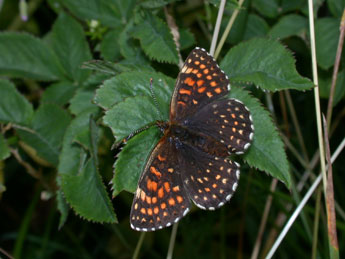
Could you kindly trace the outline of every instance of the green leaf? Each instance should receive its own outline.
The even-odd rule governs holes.
[[[334,96],[333,102],[333,106],[337,105],[342,98],[344,98],[345,94],[345,71],[344,69],[341,71],[339,71],[337,78],[336,86]],[[332,79],[331,76],[326,77],[326,78],[320,73],[319,77],[320,97],[328,99],[330,91]]]
[[[132,36],[139,39],[142,47],[146,55],[152,59],[156,60],[160,62],[166,62],[171,63],[178,64],[178,55],[174,41],[172,35],[168,26],[160,19],[156,15],[146,13],[143,17],[138,17],[136,24],[132,31]]]
[[[0,134],[0,161],[4,160],[10,156],[10,150],[7,144],[6,140],[2,134]],[[1,194],[1,190],[0,192]]]
[[[140,175],[144,168],[147,160],[151,152],[160,138],[160,132],[157,127],[152,127],[135,136],[129,140],[122,150],[117,159],[114,166],[114,176],[112,180],[113,190],[113,196],[115,196],[123,190],[134,192],[137,186]]]
[[[73,96],[75,94],[76,88],[71,82],[67,81],[63,81],[51,85],[43,92],[41,100],[42,103],[53,103],[62,106],[66,105]]]
[[[0,75],[5,75],[15,77],[30,78],[38,80],[44,80],[46,81],[64,78],[63,69],[56,56],[41,40],[28,34],[9,32],[0,33],[0,51],[1,55],[0,64]]]
[[[42,104],[35,113],[29,127],[21,128],[17,130],[20,137],[22,141],[34,149],[39,157],[47,161],[52,165],[57,166],[59,157],[62,140],[66,129],[71,119],[70,115],[66,111],[62,109],[58,106],[54,104]]]
[[[61,214],[59,222],[59,227],[57,228],[61,229],[67,220],[67,219],[69,212],[69,207],[63,195],[63,192],[59,189],[58,191],[57,189],[56,195],[57,207],[59,211]],[[60,182],[59,186],[60,184],[61,186],[61,180],[58,180]],[[59,179],[60,179],[60,177],[56,178]]]
[[[265,20],[259,16],[254,14],[249,14],[248,17],[247,24],[245,30],[243,39],[246,40],[257,37],[262,37],[266,35],[269,29],[269,26]]]
[[[117,60],[121,56],[119,46],[118,40],[120,35],[120,31],[118,30],[110,30],[105,36],[102,41],[100,47],[101,55],[104,59],[109,61],[113,61]]]
[[[317,20],[316,21],[315,26],[316,54],[318,65],[322,68],[326,70],[333,66],[335,59],[336,53],[339,37],[339,27],[340,23],[339,19],[333,18],[322,18]]]
[[[126,1],[120,0],[81,0],[77,1],[73,0],[60,0],[62,4],[66,6],[72,13],[81,19],[86,20],[99,20],[103,24],[108,26],[114,28],[121,26],[127,23],[129,19],[132,14],[136,0],[130,0]]]
[[[7,123],[13,123],[21,125],[28,125],[30,120],[33,115],[33,109],[32,104],[28,102],[26,98],[19,93],[15,87],[15,85],[10,82],[6,80],[0,79],[0,122]]]
[[[67,201],[78,215],[89,220],[100,222],[106,222],[113,223],[117,222],[116,216],[107,192],[100,176],[97,170],[96,163],[94,157],[82,147],[75,143],[74,139],[79,133],[89,127],[89,117],[87,112],[76,117],[69,126],[64,137],[62,150],[59,163],[58,172],[61,178],[61,189]],[[91,139],[95,137],[90,135]],[[94,142],[92,139],[90,143]]]
[[[91,102],[94,97],[94,93],[93,89],[83,88],[79,88],[74,96],[70,101],[70,104],[69,109],[73,115],[78,115],[85,112],[86,112],[90,114],[93,113],[97,113],[99,109],[98,110],[98,106]]]
[[[133,97],[129,97],[122,102],[115,105],[109,110],[108,110],[103,118],[105,124],[110,127],[115,137],[117,142],[118,142],[133,133],[137,130],[142,128],[160,119],[157,113],[158,112],[151,97],[145,96],[137,96]]]
[[[179,30],[180,36],[180,49],[183,50],[193,46],[194,44],[195,46],[195,38],[193,34],[187,29],[182,28],[182,29]]]
[[[84,62],[82,66],[83,69],[88,69],[96,71],[104,74],[115,75],[119,72],[115,65],[115,63],[103,60],[89,60],[91,61]]]
[[[345,0],[328,0],[327,2],[329,9],[334,16],[340,18],[342,16],[344,8],[345,8]]]
[[[261,14],[265,16],[270,18],[274,18],[277,17],[280,12],[279,3],[279,1],[277,0],[253,0],[252,3],[253,7]]]
[[[180,0],[143,0],[145,1],[141,1],[140,5],[145,8],[150,9],[160,8],[167,5],[167,4],[175,2]]]
[[[117,103],[123,100],[128,97],[138,95],[144,95],[151,96],[150,89],[150,80],[152,77],[153,81],[152,84],[153,90],[157,98],[161,112],[163,112],[164,117],[168,118],[168,111],[165,104],[170,102],[175,80],[160,73],[152,72],[125,72],[104,82],[104,84],[96,91],[96,95],[94,99],[94,102],[104,109],[108,109]],[[153,104],[153,99],[151,101]]]
[[[295,61],[290,52],[283,46],[275,40],[261,39],[254,39],[240,44],[232,48],[227,54],[221,62],[221,66],[229,77],[231,82],[249,82],[266,90],[273,91],[287,89],[305,90],[313,87],[312,82],[308,79],[300,76],[297,72],[295,66]]]
[[[308,22],[307,18],[304,17],[299,15],[292,14],[290,15],[283,16],[283,18],[278,21],[271,29],[269,33],[269,35],[273,38],[278,38],[283,39],[292,36],[304,36],[308,28]]]
[[[272,120],[269,113],[263,108],[257,99],[249,95],[249,93],[240,87],[232,86],[232,90],[230,92],[229,97],[241,100],[250,110],[253,120],[255,130],[252,144],[248,151],[243,156],[244,160],[252,167],[254,167],[264,171],[283,182],[290,188],[291,182],[286,154],[284,149],[284,145]]]
[[[60,60],[60,62],[63,66],[69,78],[79,82],[83,81],[88,75],[88,71],[80,69],[83,62],[91,59],[91,55],[88,44],[86,40],[82,26],[77,22],[69,16],[62,12],[54,24],[49,39],[49,41]]]

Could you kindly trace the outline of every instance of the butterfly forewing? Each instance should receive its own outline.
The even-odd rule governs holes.
[[[138,187],[133,201],[130,218],[132,228],[139,231],[152,231],[169,226],[177,221],[189,211],[190,201],[185,192],[181,178],[180,172],[179,159],[180,154],[176,149],[174,145],[168,141],[166,137],[163,137],[152,152],[149,158],[145,168],[139,181]]]
[[[217,100],[205,106],[196,113],[191,119],[186,122],[186,126],[191,129],[213,137],[226,146],[229,152],[232,153],[242,154],[247,149],[248,149],[252,140],[254,132],[254,128],[250,112],[244,104],[238,100],[234,99],[220,99],[222,100]]]
[[[225,74],[219,67],[215,60],[203,49],[195,48],[188,56],[181,71],[178,76],[174,92],[172,97],[170,109],[170,121],[177,121],[182,122],[186,119],[192,117],[194,113],[200,109],[200,108],[224,95],[228,92],[230,87],[228,78]]]

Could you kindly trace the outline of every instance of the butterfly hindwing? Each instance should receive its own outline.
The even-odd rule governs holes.
[[[237,187],[240,174],[239,164],[223,157],[216,157],[190,146],[185,146],[182,153],[188,154],[188,159],[183,160],[182,164],[184,168],[188,168],[188,170],[182,172],[183,183],[189,196],[197,206],[203,209],[213,210],[223,205],[228,201],[229,201],[233,193]]]
[[[225,145],[230,153],[234,153],[241,154],[248,149],[253,138],[254,128],[251,115],[247,107],[241,102],[235,99],[219,99],[205,106],[201,109],[189,120],[184,125],[191,129],[200,132],[212,137]]]
[[[179,157],[180,153],[176,149],[174,145],[168,141],[164,136],[159,142],[152,152],[148,160],[145,168],[140,178],[133,202],[131,212],[130,219],[132,228],[139,231],[152,231],[169,226],[175,223],[189,211],[190,201],[185,192],[180,174]]]
[[[219,67],[215,60],[203,49],[199,48],[195,48],[188,56],[181,71],[178,76],[171,102],[170,111],[170,121],[177,121],[181,122],[190,117],[202,107],[224,95],[228,92],[230,87],[228,78],[225,74]]]

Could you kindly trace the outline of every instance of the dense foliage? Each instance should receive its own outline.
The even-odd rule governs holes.
[[[123,139],[160,118],[150,91],[150,78],[163,120],[168,120],[170,100],[181,62],[196,45],[209,50],[220,1],[132,0],[45,0],[28,1],[28,22],[20,21],[17,1],[4,1],[0,15],[0,154],[0,257],[7,252],[16,258],[81,257],[85,258],[102,257],[128,258],[132,256],[140,234],[130,229],[129,214],[133,193],[150,152],[161,137],[159,129],[153,126],[135,135],[123,144]],[[232,88],[229,95],[242,101],[251,111],[255,128],[254,140],[248,152],[234,159],[241,163],[241,182],[231,202],[215,212],[203,211],[195,208],[181,221],[173,254],[179,258],[250,257],[258,232],[267,197],[272,194],[273,200],[263,238],[261,257],[267,253],[284,223],[319,173],[316,163],[312,158],[318,149],[312,78],[307,1],[245,0],[242,7],[234,0],[226,4],[220,31],[221,36],[234,12],[240,11],[216,60],[229,77]],[[340,0],[314,0],[316,48],[322,111],[326,111],[338,43],[340,20],[345,2]],[[315,212],[317,198],[315,194],[277,251],[279,258],[310,257],[313,238],[318,240],[317,253],[322,259],[329,256],[325,207],[321,202],[321,212]],[[332,153],[343,138],[345,80],[344,59],[341,59],[337,80],[330,142]],[[342,187],[344,181],[343,154],[333,166],[334,184],[340,252],[344,249],[344,214],[345,194]],[[146,234],[140,255],[159,259],[167,254],[171,230],[167,229]],[[313,233],[314,214],[320,215],[320,228],[318,234]],[[277,187],[270,190],[272,179],[279,179]]]

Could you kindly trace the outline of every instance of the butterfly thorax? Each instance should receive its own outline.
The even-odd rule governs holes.
[[[165,133],[168,138],[169,142],[174,144],[177,149],[186,149],[186,145],[190,148],[196,148],[204,152],[213,156],[225,157],[229,156],[227,147],[212,137],[196,131],[194,131],[185,126],[180,125],[176,123],[169,123],[166,128]]]

